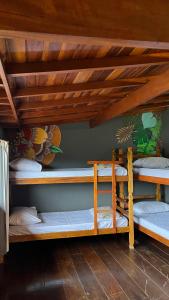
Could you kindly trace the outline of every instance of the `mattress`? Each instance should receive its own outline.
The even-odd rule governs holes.
[[[158,213],[144,214],[138,217],[135,216],[134,219],[135,223],[136,223],[145,228],[169,240],[169,212],[161,212],[163,213]]]
[[[91,213],[91,209],[86,210],[73,211],[61,212],[55,212],[41,213],[37,215],[42,221],[42,223],[32,225],[22,226],[10,226],[9,231],[10,236],[18,235],[41,234],[45,233],[74,231],[89,230],[93,230],[94,226],[93,214]],[[98,227],[101,229],[108,228],[112,228],[112,218],[105,218],[101,217],[103,218],[98,218]],[[124,227],[128,226],[128,220],[125,216],[121,216],[117,218],[116,223],[117,227]]]
[[[39,172],[21,171],[16,171],[18,172],[11,171],[10,174],[10,178],[63,178],[63,177],[67,178],[76,177],[89,177],[94,175],[94,173],[93,168],[70,168],[68,169],[63,169],[51,170],[47,170]],[[112,168],[103,168],[98,170],[98,176],[111,176],[112,174]],[[119,176],[126,176],[127,174],[127,169],[121,166],[116,166],[116,175]]]
[[[146,176],[150,176],[162,178],[169,178],[169,168],[163,169],[158,169],[142,168],[134,168],[134,173],[139,175]]]

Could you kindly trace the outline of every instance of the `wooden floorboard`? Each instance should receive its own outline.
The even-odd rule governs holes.
[[[77,238],[62,240],[44,241],[19,244],[13,244],[8,255],[6,256],[4,265],[0,265],[0,300],[25,300],[29,299],[34,300],[77,300],[125,300],[129,299],[134,300],[144,299],[157,300],[162,300],[169,299],[169,248],[166,247],[140,233],[136,240],[136,246],[135,250],[129,250],[127,235],[90,237],[86,238]]]

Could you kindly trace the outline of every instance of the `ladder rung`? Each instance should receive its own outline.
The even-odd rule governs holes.
[[[112,190],[98,190],[98,194],[107,194],[112,193]]]

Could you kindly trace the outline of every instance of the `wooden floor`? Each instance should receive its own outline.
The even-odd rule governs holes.
[[[120,300],[129,299],[149,299],[156,300],[169,299],[169,248],[166,247],[142,235],[138,235],[136,249],[133,251],[128,251],[126,236],[118,236],[92,237],[88,238],[35,242],[32,243],[13,245],[10,252],[7,257],[5,265],[0,265],[0,300],[25,300],[29,299],[52,300],[74,300],[89,299],[93,300],[97,299],[101,300],[112,299]]]

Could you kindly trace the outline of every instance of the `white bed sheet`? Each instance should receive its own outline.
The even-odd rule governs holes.
[[[10,174],[10,178],[50,178],[69,177],[67,178],[74,177],[84,177],[93,176],[94,174],[93,168],[70,168],[68,169],[60,169],[47,171],[47,170],[39,172],[21,171],[16,171],[18,172],[11,171]],[[101,176],[111,176],[112,174],[112,168],[103,168],[98,170],[98,175]],[[119,176],[126,176],[127,174],[127,169],[121,166],[116,166],[116,175]]]
[[[136,223],[142,226],[147,229],[148,229],[157,234],[169,240],[169,212],[161,212],[163,213],[158,213],[144,214],[138,217],[135,216],[134,219],[135,223]]]
[[[93,229],[93,216],[90,209],[87,210],[74,211],[60,212],[54,212],[42,213],[38,215],[42,222],[37,224],[24,226],[10,226],[9,231],[9,236],[20,235],[39,234],[57,232],[72,231],[89,230]],[[100,229],[107,228],[112,228],[112,218],[98,218],[98,224]],[[117,227],[124,227],[128,226],[128,220],[125,216],[121,216],[117,218]]]
[[[162,178],[169,178],[169,168],[163,169],[158,169],[142,168],[134,168],[134,173],[139,175],[146,176],[150,176]]]

